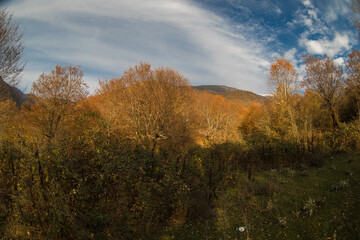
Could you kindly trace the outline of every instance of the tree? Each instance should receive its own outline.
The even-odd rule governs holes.
[[[291,135],[295,137],[298,135],[298,128],[296,122],[295,112],[294,105],[294,98],[298,90],[298,86],[297,82],[298,76],[295,70],[289,61],[283,58],[279,58],[271,64],[269,73],[268,78],[268,84],[273,91],[273,95],[275,104],[275,118],[279,121],[276,125],[285,130],[285,132],[291,132]],[[290,131],[287,129],[290,128]]]
[[[198,126],[199,132],[201,136],[205,140],[210,143],[216,143],[225,142],[231,140],[239,140],[239,132],[237,128],[237,125],[239,121],[239,113],[242,109],[241,104],[231,103],[225,100],[222,96],[218,95],[214,95],[207,92],[198,92],[196,95],[196,107],[198,115]]]
[[[0,9],[0,77],[10,85],[16,85],[19,80],[18,78],[24,69],[25,63],[22,59],[24,48],[23,44],[22,39],[23,34],[19,30],[19,26],[12,21],[12,15],[7,13],[4,9]],[[2,94],[2,88],[0,88],[0,94]]]
[[[38,229],[36,235],[32,235],[33,238],[42,239],[46,236],[50,238],[59,238],[54,236],[60,233],[53,229],[59,226],[51,223],[50,219],[59,219],[70,211],[66,208],[61,208],[60,206],[72,200],[66,188],[70,183],[62,180],[70,176],[63,173],[67,166],[61,160],[61,156],[66,156],[59,153],[65,153],[65,149],[71,150],[75,144],[71,144],[71,138],[69,141],[70,132],[76,130],[73,119],[77,117],[76,110],[77,102],[85,98],[87,95],[86,85],[82,79],[83,73],[78,66],[70,66],[64,67],[56,65],[55,69],[48,73],[44,73],[39,76],[38,80],[33,83],[30,95],[31,100],[22,109],[22,115],[20,119],[20,127],[23,131],[19,136],[19,151],[25,162],[17,161],[19,165],[22,164],[18,174],[21,175],[18,186],[26,190],[18,192],[20,198],[27,199],[19,204],[19,211],[15,214],[20,217],[19,221],[25,218],[22,211],[23,208],[31,224]],[[70,163],[74,164],[76,158],[74,157]],[[59,209],[56,213],[51,211],[51,209]],[[55,149],[63,149],[58,151],[52,151]],[[83,160],[87,158],[79,156]],[[83,151],[85,156],[87,151]],[[67,156],[71,156],[70,151]],[[69,158],[66,159],[68,163]]]
[[[336,101],[339,97],[343,82],[343,71],[341,67],[336,65],[332,58],[326,57],[322,59],[309,55],[311,56],[305,56],[306,70],[306,75],[303,81],[303,85],[319,95],[325,103],[325,105],[331,117],[334,129],[339,127],[338,116],[336,106]]]
[[[120,79],[115,79],[100,82],[99,94],[104,96],[105,99],[104,104],[113,110],[106,111],[109,115],[103,117],[110,119],[119,133],[138,144],[154,152],[161,142],[163,147],[164,145],[178,147],[191,140],[191,117],[192,92],[187,79],[176,71],[172,69],[163,67],[152,70],[150,64],[144,63],[140,64],[127,70]]]
[[[263,117],[264,113],[263,105],[258,103],[252,103],[248,109],[247,107],[247,112],[241,122],[241,124],[239,128],[245,136],[249,136],[253,134],[254,134],[261,129],[260,122]]]
[[[13,130],[16,125],[17,121],[13,121],[16,119],[17,114],[16,107],[15,103],[10,100],[6,100],[4,101],[0,101],[0,142],[3,138],[3,137]]]
[[[347,71],[346,70],[347,75],[346,82],[346,91],[354,101],[358,118],[360,118],[360,51],[356,49],[350,53],[345,66]]]
[[[37,81],[33,83],[32,88],[30,93],[34,99],[35,103],[31,108],[33,110],[35,121],[43,136],[51,140],[54,138],[61,124],[65,120],[65,116],[70,115],[75,103],[80,100],[85,98],[88,93],[86,89],[87,87],[82,78],[84,73],[79,68],[79,66],[71,66],[64,67],[56,65],[55,69],[48,74],[45,73],[41,74]]]
[[[298,89],[297,80],[298,76],[296,72],[291,63],[287,60],[283,58],[279,58],[273,62],[270,68],[268,79],[268,84],[273,90],[273,94],[276,99],[281,102],[288,102],[290,98],[296,94]]]
[[[352,6],[353,16],[353,20],[358,31],[360,31],[360,0],[352,0],[352,4],[351,8]]]

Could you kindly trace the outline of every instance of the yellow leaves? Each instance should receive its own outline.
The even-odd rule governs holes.
[[[298,77],[296,71],[288,60],[280,58],[273,62],[270,68],[268,79],[268,85],[272,90],[275,97],[285,99],[296,94],[298,87],[296,82]]]
[[[18,127],[18,120],[17,122],[18,116],[18,108],[17,110],[16,105],[13,101],[9,100],[6,100],[4,101],[0,101],[0,139],[4,139],[5,138],[10,141],[16,138],[16,131]]]
[[[249,107],[245,116],[241,123],[240,128],[245,134],[249,134],[254,132],[254,131],[258,130],[259,126],[259,122],[261,119],[264,113],[264,110],[262,105],[255,103]]]
[[[288,60],[282,58],[278,58],[275,62],[272,63],[270,68],[270,72],[269,74],[271,78],[280,78],[282,74],[285,74],[296,75],[296,71]]]
[[[220,109],[224,109],[222,108],[226,107],[225,99],[221,96],[219,95],[215,95],[214,102],[213,100],[212,106],[212,110],[214,111],[218,111]]]

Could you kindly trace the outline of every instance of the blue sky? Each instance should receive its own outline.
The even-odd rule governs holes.
[[[260,94],[269,93],[266,82],[270,63],[278,57],[286,57],[295,67],[301,77],[304,73],[302,54],[327,55],[334,58],[340,65],[346,60],[347,53],[358,46],[357,34],[351,20],[350,0],[171,0],[109,0],[105,1],[91,0],[13,0],[11,1],[0,1],[0,5],[13,14],[16,22],[24,29],[25,57],[27,64],[19,88],[28,92],[31,88],[31,83],[37,79],[42,72],[49,72],[56,64],[67,65],[81,65],[85,80],[93,91],[97,86],[99,79],[109,79],[113,77],[120,77],[124,70],[142,61],[151,63],[153,67],[166,66],[176,69],[187,78],[192,85],[213,84],[229,86],[252,91]]]

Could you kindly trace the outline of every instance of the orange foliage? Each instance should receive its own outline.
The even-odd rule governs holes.
[[[260,126],[260,122],[262,117],[263,117],[264,113],[263,105],[256,103],[252,103],[254,104],[251,104],[246,113],[241,123],[240,128],[242,132],[246,135],[251,134],[259,130]]]
[[[153,151],[160,145],[170,145],[174,146],[191,141],[192,121],[195,118],[192,117],[192,92],[187,79],[176,71],[169,68],[159,68],[152,70],[150,64],[140,63],[141,64],[126,70],[120,79],[112,79],[109,81],[101,81],[98,91],[99,97],[103,99],[103,104],[100,105],[100,109],[103,115],[113,132],[126,137],[128,139]]]
[[[230,102],[226,100],[222,96],[218,95],[214,95],[207,92],[196,92],[196,108],[198,112],[199,117],[198,122],[200,138],[207,141],[212,142],[222,142],[232,140],[239,140],[240,136],[237,127],[243,114],[244,110],[240,104],[234,102]]]

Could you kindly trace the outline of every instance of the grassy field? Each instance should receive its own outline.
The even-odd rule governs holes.
[[[293,170],[288,168],[258,172],[254,175],[252,180],[248,180],[246,174],[242,173],[223,184],[223,188],[219,188],[212,221],[205,221],[197,226],[187,226],[180,229],[171,229],[163,235],[163,239],[304,239],[360,239],[360,152],[355,153],[329,156],[322,167],[304,168]],[[244,232],[239,231],[239,227],[246,227]]]

